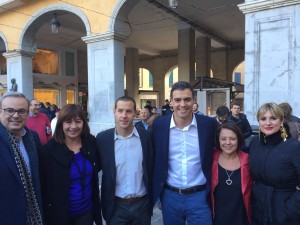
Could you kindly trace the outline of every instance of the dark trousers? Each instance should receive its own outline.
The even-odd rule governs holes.
[[[87,211],[89,212],[82,214],[84,215],[74,217],[70,217],[69,221],[69,225],[93,225],[93,215],[92,211]]]
[[[148,198],[141,199],[143,200],[131,204],[124,202],[120,202],[116,201],[116,202],[112,218],[111,217],[110,221],[106,221],[108,225],[150,225],[151,223],[151,216],[149,210],[149,202]]]

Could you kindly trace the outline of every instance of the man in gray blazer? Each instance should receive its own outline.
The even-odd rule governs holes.
[[[116,123],[116,127],[102,132],[97,135],[97,147],[100,158],[102,173],[103,171],[101,196],[103,217],[108,225],[119,224],[137,224],[150,225],[152,212],[151,193],[152,166],[153,156],[150,136],[146,130],[134,127],[133,120],[136,115],[136,104],[133,98],[124,96],[117,99],[115,106],[114,112]]]

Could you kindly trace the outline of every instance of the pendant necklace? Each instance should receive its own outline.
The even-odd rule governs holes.
[[[227,175],[228,179],[227,177],[226,182],[227,185],[231,185],[232,183],[231,176],[233,175],[234,171],[234,170],[229,174],[231,175],[229,175],[227,170],[225,168],[225,171]]]

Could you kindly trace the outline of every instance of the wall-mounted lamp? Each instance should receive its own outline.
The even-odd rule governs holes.
[[[56,34],[60,33],[59,32],[59,26],[61,25],[57,18],[56,17],[56,12],[55,14],[54,12],[53,17],[50,22],[51,28],[51,33]]]
[[[178,5],[178,0],[169,0],[169,7],[173,9],[176,9]]]

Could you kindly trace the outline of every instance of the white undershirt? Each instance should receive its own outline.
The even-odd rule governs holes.
[[[179,188],[186,188],[204,184],[206,183],[206,179],[203,173],[201,163],[199,144],[197,125],[195,115],[193,115],[192,123],[180,130],[176,125],[172,115],[170,126],[169,149],[169,166],[167,183],[172,186]]]
[[[115,138],[114,136],[115,144],[115,154],[116,176],[116,185],[115,196],[123,198],[128,198],[140,196],[144,196],[147,192],[143,180],[143,165],[142,167],[143,159],[143,153],[140,138],[138,133],[135,127],[134,127],[132,132],[129,136],[125,138],[119,135],[115,132]]]

